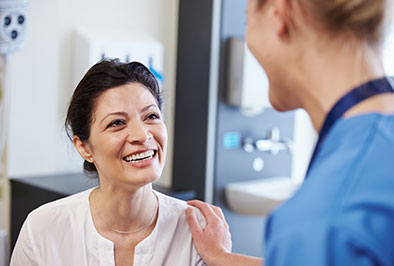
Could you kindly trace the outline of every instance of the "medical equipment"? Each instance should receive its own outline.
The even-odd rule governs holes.
[[[8,116],[9,93],[6,81],[7,75],[7,61],[9,54],[10,54],[22,48],[25,38],[27,10],[27,0],[0,0],[0,79],[0,177],[5,175],[5,152]]]
[[[26,32],[27,0],[0,0],[0,201],[3,196],[2,194],[6,176],[6,145],[8,125],[10,93],[7,83],[7,59],[10,54],[22,48],[24,43]],[[8,265],[8,239],[7,232],[0,230],[0,266]]]

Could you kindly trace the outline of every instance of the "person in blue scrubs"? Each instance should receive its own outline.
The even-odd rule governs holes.
[[[268,75],[270,83],[269,95],[271,104],[276,110],[285,111],[302,108],[307,111],[319,136],[303,185],[294,197],[278,208],[268,217],[265,233],[265,259],[261,259],[231,253],[231,238],[225,218],[219,208],[199,201],[193,201],[189,204],[198,207],[206,217],[207,224],[204,229],[197,223],[195,213],[190,209],[186,214],[197,250],[208,265],[258,265],[265,264],[269,266],[342,265],[394,265],[394,80],[385,74],[381,57],[381,50],[392,1],[388,0],[248,0],[246,40],[249,48]]]

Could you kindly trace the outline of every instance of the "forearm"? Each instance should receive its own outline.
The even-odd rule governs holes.
[[[264,260],[260,258],[254,257],[238,254],[231,253],[227,253],[220,256],[218,256],[206,262],[208,266],[240,266],[238,265],[247,266],[260,266],[264,265]]]

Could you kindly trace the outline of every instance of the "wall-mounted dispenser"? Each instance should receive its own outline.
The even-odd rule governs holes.
[[[89,68],[100,60],[107,58],[117,58],[122,62],[126,62],[137,61],[147,66],[156,77],[161,84],[163,81],[163,47],[160,42],[149,36],[142,34],[133,34],[125,30],[113,29],[80,29],[74,33],[74,88]]]
[[[235,38],[230,38],[228,41],[228,65],[227,72],[226,93],[225,100],[228,105],[234,106],[240,108],[243,113],[247,115],[256,115],[263,111],[264,108],[271,108],[268,97],[268,91],[269,83],[268,78],[263,69],[249,50],[244,40],[242,40]]]

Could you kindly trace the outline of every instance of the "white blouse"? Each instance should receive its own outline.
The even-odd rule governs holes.
[[[114,248],[114,243],[105,238],[98,233],[93,223],[89,205],[89,196],[93,188],[80,193],[43,205],[30,213],[26,219],[21,230],[11,258],[10,266],[28,266],[32,265],[43,266],[94,266],[108,266],[115,265]],[[196,252],[185,216],[185,210],[188,206],[185,202],[154,191],[159,200],[159,211],[156,225],[151,234],[136,246],[134,256],[134,266],[163,266],[206,265]],[[200,223],[205,227],[205,221],[201,213],[197,212]]]

